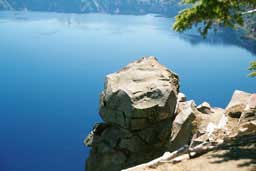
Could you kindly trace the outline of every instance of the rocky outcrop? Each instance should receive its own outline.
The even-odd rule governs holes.
[[[213,108],[207,103],[198,106],[197,109],[206,108],[212,112],[206,114],[204,111],[196,114],[197,120],[196,129],[190,142],[189,147],[183,146],[178,150],[171,153],[167,152],[162,156],[150,162],[130,168],[122,171],[160,171],[169,170],[180,171],[189,170],[193,171],[214,170],[219,170],[223,171],[228,170],[240,171],[255,170],[256,166],[255,154],[256,146],[256,98],[255,94],[252,94],[236,90],[234,93],[230,102],[227,106],[225,110],[220,108]],[[187,110],[186,107],[191,106],[196,107],[192,100],[186,105],[178,103],[179,108],[182,112]],[[234,113],[241,113],[239,114],[234,115]],[[173,129],[175,133],[177,129]]]
[[[235,91],[230,102],[225,109],[212,107],[207,101],[198,106],[193,100],[187,101],[185,94],[179,92],[179,78],[176,74],[160,64],[155,57],[145,57],[137,61],[131,63],[116,73],[111,74],[106,77],[105,87],[100,97],[100,115],[104,122],[95,125],[94,129],[87,137],[84,142],[87,146],[91,147],[91,151],[86,163],[86,171],[102,171],[106,170],[113,171],[119,171],[123,169],[130,168],[126,171],[156,170],[160,168],[167,162],[172,165],[190,160],[208,152],[222,147],[225,143],[229,143],[242,136],[256,136],[256,95],[240,91]]]
[[[107,168],[111,171],[117,171],[152,159],[160,155],[165,149],[166,144],[168,144],[172,128],[172,123],[175,117],[175,111],[177,100],[177,96],[179,92],[179,79],[176,74],[160,64],[155,57],[145,57],[128,65],[121,70],[106,77],[105,88],[100,97],[100,115],[105,123],[97,124],[91,133],[85,140],[85,145],[92,147],[91,152],[86,164],[86,171],[102,171]]]

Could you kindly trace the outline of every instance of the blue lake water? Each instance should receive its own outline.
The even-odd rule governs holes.
[[[98,107],[99,95],[104,85],[104,78],[106,74],[116,71],[130,62],[144,56],[152,55],[157,57],[160,62],[179,74],[181,81],[181,89],[190,99],[194,99],[197,104],[207,100],[214,106],[225,107],[235,89],[239,89],[250,92],[255,92],[256,79],[247,78],[249,62],[256,59],[256,42],[242,40],[233,32],[221,32],[217,34],[211,33],[208,39],[202,40],[194,30],[180,35],[170,30],[173,20],[169,18],[157,17],[153,15],[137,16],[90,14],[79,15],[74,14],[39,13],[31,12],[0,12],[0,134],[1,138],[0,149],[0,171],[84,171],[84,162],[89,150],[82,145],[83,140],[91,129],[95,122],[101,122],[98,113]]]

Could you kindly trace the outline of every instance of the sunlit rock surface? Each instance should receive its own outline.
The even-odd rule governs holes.
[[[119,125],[122,127],[133,130],[140,129],[151,126],[153,124],[168,118],[174,117],[174,113],[179,89],[178,76],[160,64],[158,62],[155,57],[147,57],[130,64],[121,70],[106,77],[105,90],[102,92],[100,106],[100,112],[101,116],[105,122]]]

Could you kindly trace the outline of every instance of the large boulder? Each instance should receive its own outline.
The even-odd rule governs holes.
[[[142,129],[160,121],[174,116],[175,107],[176,105],[177,95],[179,91],[179,81],[178,76],[159,63],[155,57],[145,57],[128,65],[121,70],[106,77],[105,88],[101,95],[100,102],[100,114],[103,120],[108,123],[120,125],[122,127],[134,130]]]
[[[136,165],[150,160],[161,155],[165,150],[170,138],[172,127],[172,123],[175,117],[175,111],[177,100],[177,96],[179,92],[179,80],[177,75],[158,63],[155,57],[145,57],[130,64],[118,72],[108,75],[105,84],[105,88],[100,97],[100,115],[105,123],[96,124],[94,128],[84,141],[84,144],[92,148],[89,156],[86,162],[86,171],[102,171],[106,170],[113,171],[120,171],[121,169]]]

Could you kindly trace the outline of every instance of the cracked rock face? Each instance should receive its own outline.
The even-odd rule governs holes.
[[[86,171],[103,171],[107,170],[112,171],[119,171],[122,169],[130,167],[151,160],[156,157],[160,155],[164,152],[163,145],[167,140],[166,138],[170,133],[171,125],[169,120],[165,120],[157,124],[152,127],[147,128],[134,132],[130,130],[120,127],[117,125],[110,125],[103,123],[95,127],[91,134],[90,133],[84,142],[87,145],[92,147],[89,158],[87,159],[86,166]]]
[[[122,169],[151,160],[163,153],[167,143],[169,143],[173,121],[175,117],[175,111],[177,100],[177,95],[179,92],[179,80],[177,75],[158,63],[155,57],[146,57],[132,63],[127,66],[118,72],[108,75],[105,84],[105,88],[100,97],[100,115],[105,123],[96,124],[94,128],[84,141],[84,144],[92,148],[89,156],[86,162],[86,171],[119,171]]]
[[[144,128],[165,119],[173,117],[175,109],[179,87],[179,80],[177,75],[158,63],[155,57],[147,57],[134,62],[125,67],[121,70],[106,77],[105,88],[101,95],[100,102],[100,114],[104,121],[108,123],[113,123],[132,130],[136,130]]]

